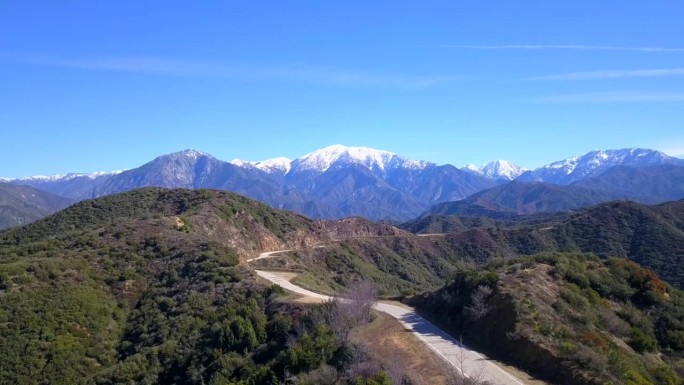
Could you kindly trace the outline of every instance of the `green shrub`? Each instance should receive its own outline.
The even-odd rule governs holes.
[[[660,365],[651,370],[654,377],[659,385],[680,385],[682,382],[678,375],[672,367],[664,365]]]
[[[657,385],[652,382],[646,378],[634,369],[630,369],[624,374],[623,378],[626,385]]]
[[[637,328],[632,328],[629,333],[628,340],[628,344],[636,351],[640,353],[647,352],[651,352],[656,350],[657,346],[657,341],[644,333],[641,329]]]
[[[365,378],[359,378],[354,381],[354,385],[391,385],[393,384],[389,376],[383,371],[369,378],[363,379]]]
[[[663,344],[671,348],[671,349],[679,351],[684,350],[684,330],[670,330],[666,332],[665,337]]]

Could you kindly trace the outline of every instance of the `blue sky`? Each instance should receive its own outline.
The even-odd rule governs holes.
[[[194,147],[223,159],[259,160],[278,156],[295,157],[331,144],[360,145],[388,150],[413,158],[459,165],[503,158],[530,168],[595,149],[649,147],[684,156],[684,6],[680,1],[573,1],[563,5],[548,1],[205,1],[30,1],[0,2],[0,176],[10,177],[80,171],[110,170],[134,167],[165,153]]]

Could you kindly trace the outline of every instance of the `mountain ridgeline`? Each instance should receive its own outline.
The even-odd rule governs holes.
[[[632,148],[618,150],[592,151],[584,155],[572,157],[564,160],[554,162],[531,171],[527,171],[520,175],[519,180],[542,182],[564,185],[568,185],[578,181],[600,175],[615,166],[642,167],[662,165],[666,164],[684,166],[684,160],[669,156],[661,152],[647,149]]]
[[[27,185],[76,200],[93,198],[145,187],[186,188],[207,188],[231,191],[246,195],[275,207],[294,211],[316,219],[335,219],[352,216],[362,216],[372,220],[403,222],[425,214],[450,214],[487,216],[500,219],[511,215],[572,210],[616,199],[627,199],[649,204],[684,198],[684,161],[653,150],[634,149],[595,151],[528,171],[503,160],[488,163],[481,167],[469,165],[460,169],[451,165],[439,165],[424,161],[415,161],[389,152],[360,147],[347,147],[334,145],[294,159],[276,158],[260,162],[236,160],[226,162],[207,154],[191,150],[161,156],[137,168],[124,171],[13,179],[10,183]]]
[[[642,203],[653,204],[682,199],[684,195],[684,167],[671,164],[639,167],[623,166],[615,166],[599,175],[580,180],[569,185],[562,185],[545,182],[526,182],[521,178],[500,186],[474,194],[464,200],[437,204],[422,215],[446,215],[481,216],[499,219],[511,217],[522,214],[549,213],[575,210],[613,200],[631,200]]]
[[[338,218],[359,215],[372,219],[404,220],[416,217],[434,203],[462,199],[476,192],[496,185],[490,179],[464,171],[449,165],[440,166],[427,162],[412,161],[391,153],[369,149],[332,146],[278,167],[275,163],[255,164],[239,161],[227,162],[219,160],[210,155],[192,150],[162,156],[138,168],[116,173],[106,173],[90,177],[76,176],[57,178],[28,178],[11,181],[18,184],[25,184],[76,199],[85,199],[108,195],[148,186],[172,188],[207,188],[233,191],[246,195],[275,207],[295,211],[314,218]]]
[[[453,215],[483,217],[489,217],[495,219],[502,219],[524,214],[531,214],[543,212],[553,212],[568,211],[597,204],[603,202],[618,199],[618,195],[609,193],[605,190],[591,189],[578,186],[564,186],[540,182],[524,182],[516,180],[506,184],[474,194],[463,200],[438,204],[430,208],[424,215]]]
[[[510,216],[505,220],[466,219],[462,220],[455,216],[443,215],[427,216],[403,226],[417,233],[434,233],[444,229],[453,232],[444,234],[444,238],[455,238],[490,257],[501,256],[529,255],[545,251],[590,252],[602,257],[626,257],[654,270],[663,278],[679,288],[684,288],[684,200],[651,206],[625,201],[608,202],[567,214],[524,216]]]

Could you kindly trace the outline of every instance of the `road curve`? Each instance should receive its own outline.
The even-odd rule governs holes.
[[[275,254],[277,254],[287,252],[292,250],[290,249],[283,249],[285,250],[280,250],[268,252],[261,253],[258,257],[245,260],[247,261],[245,262],[250,262],[262,259],[272,258],[276,256]]]
[[[384,312],[397,319],[403,326],[409,330],[441,357],[469,377],[473,377],[499,385],[525,385],[521,381],[482,355],[462,345],[455,339],[416,313],[414,310],[382,302],[378,302],[374,307],[376,310]],[[332,297],[310,291],[294,284],[272,272],[256,270],[257,275],[288,290],[307,297],[318,299],[323,301],[330,300]],[[290,250],[281,250],[261,254],[259,257],[248,260],[246,262],[267,258],[272,258],[275,254]]]

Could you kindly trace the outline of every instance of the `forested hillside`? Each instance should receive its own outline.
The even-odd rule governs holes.
[[[460,244],[470,244],[468,254],[480,254],[486,257],[511,257],[517,255],[528,255],[544,251],[590,252],[602,257],[626,257],[654,270],[665,280],[679,288],[684,287],[684,201],[671,202],[650,206],[624,201],[616,201],[602,204],[565,215],[518,217],[516,221],[494,222],[489,220],[464,217],[443,216],[427,217],[403,227],[418,233],[449,231],[444,237]]]
[[[266,249],[297,247],[318,241],[321,236],[314,222],[288,212],[278,211],[238,195],[225,192],[145,189],[81,203],[31,225],[0,232],[0,383],[7,384],[279,384],[287,378],[301,378],[303,383],[324,373],[336,376],[338,383],[387,384],[388,379],[376,364],[375,371],[360,372],[348,369],[367,360],[360,352],[351,364],[341,352],[355,347],[340,339],[324,316],[313,314],[326,309],[293,309],[276,301],[278,290],[257,284],[250,270],[240,263],[241,257]]]

